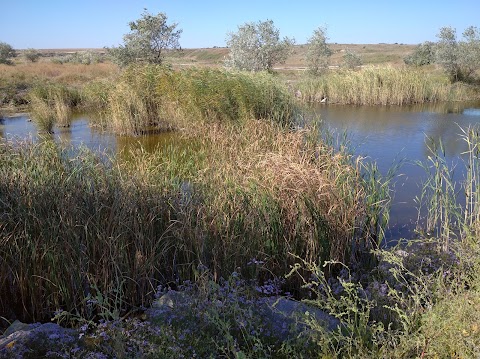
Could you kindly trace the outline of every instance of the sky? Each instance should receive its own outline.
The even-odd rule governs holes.
[[[425,41],[436,41],[436,35],[442,26],[451,26],[456,28],[458,39],[467,26],[480,26],[480,0],[402,0],[369,1],[351,0],[336,1],[308,0],[237,0],[64,0],[0,0],[0,42],[6,42],[16,49],[99,48],[117,46],[123,43],[123,35],[130,31],[128,23],[140,18],[145,8],[153,15],[162,12],[167,15],[169,24],[178,23],[177,28],[184,30],[179,41],[182,48],[222,47],[226,45],[227,34],[237,31],[238,27],[246,22],[272,20],[282,37],[294,38],[297,44],[305,44],[314,30],[321,26],[327,28],[329,42],[346,44],[353,43],[367,44],[388,43],[418,44]]]

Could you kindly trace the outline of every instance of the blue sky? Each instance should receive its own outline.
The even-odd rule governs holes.
[[[456,27],[459,38],[465,28],[472,25],[480,27],[480,0],[439,0],[435,1],[411,0],[360,1],[350,0],[338,1],[304,0],[291,1],[277,0],[243,0],[239,1],[219,0],[119,0],[0,0],[1,19],[0,28],[0,42],[6,42],[16,48],[94,48],[116,46],[122,43],[122,36],[129,31],[128,23],[140,17],[145,7],[152,15],[161,12],[167,13],[169,23],[175,22],[183,31],[180,41],[182,48],[225,46],[226,33],[236,31],[238,26],[246,22],[271,19],[280,31],[281,36],[293,37],[298,44],[304,44],[318,26],[327,26],[330,42],[345,43],[396,43],[416,44],[427,40],[435,41],[438,30],[443,26]]]

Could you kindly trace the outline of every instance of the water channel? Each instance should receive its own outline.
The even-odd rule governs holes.
[[[406,160],[395,176],[394,199],[390,215],[390,226],[386,234],[386,240],[414,237],[417,214],[417,205],[414,199],[420,194],[422,182],[426,173],[414,161],[426,161],[429,154],[426,140],[427,136],[443,143],[447,161],[456,171],[455,178],[460,181],[463,177],[461,162],[461,155],[466,149],[466,145],[459,135],[462,129],[474,125],[480,125],[480,103],[468,103],[436,104],[400,107],[396,106],[360,106],[321,105],[312,109],[331,130],[339,134],[346,131],[355,154],[377,162],[380,171],[385,175],[390,167],[401,159]],[[56,141],[61,141],[74,146],[83,145],[87,147],[114,155],[125,149],[135,146],[151,149],[158,144],[172,141],[172,134],[163,134],[141,137],[117,136],[100,132],[90,127],[86,115],[77,115],[69,128],[56,130],[53,136]],[[27,115],[11,118],[7,118],[0,122],[0,137],[13,140],[38,139],[34,122],[29,122]]]
[[[425,179],[425,170],[415,162],[419,161],[426,162],[429,154],[427,137],[439,144],[440,140],[444,147],[446,160],[454,172],[454,177],[458,182],[463,179],[463,166],[461,154],[467,149],[467,145],[460,135],[463,129],[480,124],[480,102],[473,103],[450,103],[404,106],[363,106],[359,107],[330,105],[316,107],[315,111],[327,125],[338,133],[346,131],[354,153],[376,162],[381,173],[385,175],[394,164],[403,160],[403,164],[397,172],[394,181],[394,198],[390,213],[389,229],[386,234],[386,239],[412,238],[415,234],[416,223],[418,212],[415,197],[420,195],[422,183]]]

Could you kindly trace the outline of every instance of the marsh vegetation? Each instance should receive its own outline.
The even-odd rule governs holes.
[[[307,121],[301,105],[326,99],[331,103],[362,105],[403,105],[417,103],[478,99],[478,89],[474,84],[451,83],[446,75],[433,69],[387,67],[320,71],[322,76],[281,74],[228,71],[215,66],[186,68],[153,64],[133,64],[120,70],[110,63],[84,64],[39,62],[14,66],[0,65],[4,106],[27,105],[38,128],[46,133],[68,125],[75,110],[92,111],[90,126],[123,136],[139,136],[168,131],[175,132],[180,146],[170,143],[147,152],[142,148],[112,156],[81,148],[66,148],[44,136],[40,142],[0,142],[0,318],[4,321],[54,321],[79,329],[86,338],[81,347],[64,347],[56,354],[80,356],[94,350],[110,356],[289,357],[470,357],[478,354],[480,338],[478,327],[479,203],[478,128],[465,128],[461,137],[466,144],[464,182],[455,185],[441,147],[429,146],[429,162],[422,164],[427,174],[418,203],[427,220],[418,222],[418,238],[389,249],[381,247],[389,217],[393,173],[380,173],[377,166],[353,155],[345,142],[338,142],[319,121]],[[280,335],[259,319],[258,306],[273,296],[282,295],[326,312],[338,325],[330,327],[306,310]],[[141,323],[142,314],[158,297],[181,289],[188,300],[176,302],[163,319]],[[458,202],[458,193],[466,193],[464,202]]]

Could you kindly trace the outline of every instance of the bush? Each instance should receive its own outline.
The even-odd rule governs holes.
[[[422,44],[418,45],[413,53],[405,57],[404,60],[405,64],[410,65],[418,66],[422,66],[431,64],[435,62],[435,43],[427,41]]]
[[[163,12],[156,15],[152,15],[145,10],[140,19],[129,23],[131,32],[124,36],[124,46],[114,47],[107,50],[114,62],[121,66],[125,66],[134,62],[139,61],[155,64],[160,64],[163,62],[165,49],[180,49],[179,40],[182,30],[176,30],[177,24],[167,25],[167,17]]]
[[[32,62],[32,63],[37,61],[41,55],[40,54],[37,50],[33,49],[28,49],[24,52],[24,56],[28,61]]]
[[[360,56],[354,52],[349,50],[347,50],[342,59],[343,61],[341,66],[350,69],[355,69],[356,67],[360,67],[362,64],[362,60]]]
[[[478,28],[471,26],[463,32],[464,41],[457,42],[456,29],[449,27],[443,27],[437,36],[439,40],[436,47],[436,62],[442,66],[445,72],[450,78],[452,82],[459,81],[470,81],[474,80],[475,73],[480,67],[480,33]]]
[[[315,30],[312,36],[309,40],[307,46],[306,58],[308,69],[311,73],[316,74],[327,69],[328,69],[328,63],[329,59],[332,54],[331,50],[326,43],[327,39],[326,32],[326,28],[319,27],[319,28]]]
[[[225,63],[226,67],[250,71],[271,71],[276,63],[284,63],[293,48],[294,40],[286,37],[280,41],[279,30],[275,28],[272,20],[266,21],[262,21],[246,23],[238,28],[237,33],[229,33],[227,36],[227,46],[230,47],[230,53],[228,58]]]
[[[2,42],[0,42],[0,64],[8,64],[8,65],[12,64],[11,58],[16,57],[16,53],[12,46],[6,43]]]

